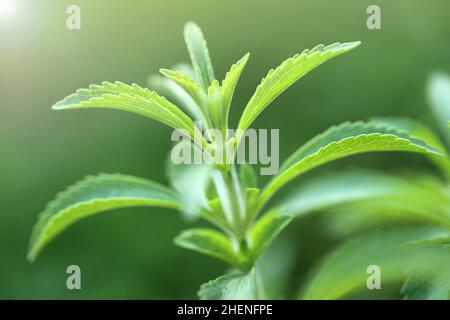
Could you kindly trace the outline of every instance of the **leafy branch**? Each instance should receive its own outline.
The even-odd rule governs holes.
[[[171,181],[170,188],[148,180],[117,174],[111,175],[103,174],[83,180],[58,195],[39,216],[31,237],[28,258],[33,262],[47,244],[66,228],[82,218],[112,209],[139,206],[159,206],[179,210],[191,218],[200,217],[210,222],[215,228],[191,229],[184,231],[175,238],[175,244],[224,261],[236,270],[232,273],[201,286],[200,298],[261,298],[265,297],[255,265],[258,258],[270,245],[280,232],[291,222],[295,212],[286,212],[287,202],[272,208],[266,208],[267,201],[285,185],[303,173],[328,162],[359,153],[379,151],[405,151],[422,153],[431,157],[437,161],[442,156],[441,145],[430,143],[393,126],[373,121],[348,123],[333,127],[317,136],[301,147],[286,160],[278,173],[263,188],[259,188],[256,175],[251,166],[227,164],[213,162],[209,165],[170,165],[169,174]],[[171,69],[160,69],[161,75],[149,77],[150,87],[159,89],[166,97],[136,84],[113,83],[107,82],[79,90],[55,104],[52,109],[61,110],[92,108],[115,109],[134,113],[157,121],[176,129],[183,129],[196,144],[196,149],[218,151],[219,146],[239,144],[244,133],[274,99],[308,73],[326,61],[350,51],[358,46],[360,42],[336,43],[328,46],[320,45],[289,58],[276,68],[271,70],[258,86],[243,112],[238,123],[236,137],[225,135],[221,144],[209,135],[207,129],[216,128],[227,134],[232,100],[239,79],[249,59],[249,53],[232,65],[222,82],[217,81],[203,32],[194,22],[188,22],[183,30],[192,65],[179,65]],[[202,127],[196,125],[194,121],[201,121]],[[200,141],[193,138],[200,135]]]

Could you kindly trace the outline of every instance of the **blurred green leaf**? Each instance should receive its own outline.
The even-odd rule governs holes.
[[[228,237],[224,234],[218,231],[210,229],[191,229],[183,231],[183,232],[175,238],[175,242],[178,246],[196,251],[222,260],[236,267],[240,267],[240,258],[233,248],[233,245]]]
[[[432,221],[440,221],[449,220],[446,216],[445,211],[448,206],[449,200],[445,193],[445,186],[440,181],[424,177],[400,177],[372,170],[353,170],[340,173],[322,175],[303,184],[288,195],[280,202],[279,206],[283,206],[283,212],[297,216],[309,214],[321,210],[342,206],[343,215],[347,211],[351,211],[365,220],[369,219],[367,212],[373,211],[373,214],[382,217],[393,215],[393,211],[403,208],[406,215],[410,215],[412,210]],[[342,219],[341,213],[337,219]],[[350,221],[344,219],[347,223]]]
[[[184,36],[185,40],[196,75],[204,90],[206,91],[215,78],[213,68],[205,39],[201,30],[194,22],[189,22],[185,24],[184,31]]]
[[[450,291],[450,283],[449,279],[438,277],[431,279],[424,279],[417,276],[415,277],[411,277],[407,279],[402,288],[401,291],[405,300],[448,300],[450,297],[449,295]]]
[[[430,105],[437,121],[439,123],[442,134],[445,138],[450,147],[450,132],[448,129],[448,123],[450,119],[450,77],[444,73],[436,72],[429,79],[427,85],[427,93]]]
[[[257,220],[255,224],[252,228],[250,232],[249,240],[250,244],[250,250],[249,255],[251,258],[253,263],[257,258],[274,240],[279,233],[289,224],[292,219],[292,216],[285,215],[281,215],[279,209],[274,209],[267,213]]]
[[[258,179],[256,173],[252,165],[246,164],[241,164],[239,167],[239,177],[244,189],[251,188],[257,188],[258,186]]]
[[[138,206],[155,206],[173,208],[179,208],[181,204],[173,191],[159,184],[145,179],[119,174],[102,174],[95,176],[90,176],[79,182],[69,187],[64,191],[58,194],[54,200],[49,203],[44,211],[40,214],[37,222],[33,228],[28,255],[28,259],[33,262],[39,253],[52,239],[69,226],[79,220],[85,217],[108,210],[119,208]]]
[[[403,193],[409,184],[393,176],[387,175],[377,172],[365,170],[359,171],[347,171],[347,172],[322,175],[303,184],[298,188],[291,192],[279,202],[283,207],[283,211],[287,213],[299,216],[335,206],[340,205],[345,205],[351,202],[361,201],[365,201],[370,198],[378,198],[386,196],[396,192]]]
[[[288,196],[284,207],[285,212],[302,215],[325,209],[328,214],[326,220],[326,226],[334,235],[346,236],[379,226],[393,225],[395,223],[430,223],[445,227],[450,229],[450,219],[448,212],[450,200],[447,193],[448,187],[442,180],[431,175],[404,172],[401,176],[397,176],[378,171],[360,170],[353,170],[342,173],[321,176],[308,182]],[[321,192],[323,201],[317,199]]]
[[[198,293],[199,298],[203,300],[251,300],[262,299],[264,298],[263,294],[259,288],[258,281],[255,268],[245,275],[238,273],[234,273],[222,276],[216,279],[202,285]]]
[[[289,237],[282,233],[275,240],[261,255],[258,259],[256,264],[256,268],[264,286],[264,292],[267,299],[281,299],[285,298],[289,295],[288,292],[292,283],[292,272],[297,267],[298,259],[302,255],[302,251],[299,247],[297,241],[292,241],[297,238]]]
[[[246,107],[239,121],[238,129],[245,130],[249,127],[262,111],[278,96],[285,90],[306,74],[326,61],[351,50],[358,46],[361,42],[351,42],[349,43],[337,43],[327,46],[319,45],[310,50],[305,50],[300,54],[294,56],[286,60],[279,66],[275,69],[270,70],[266,77],[261,81]]]
[[[202,209],[208,209],[207,191],[211,181],[211,177],[213,170],[210,166],[202,164],[175,164],[169,159],[167,163],[167,173],[171,187],[177,191],[182,205],[181,211],[186,215],[184,216],[190,219],[198,216]],[[202,152],[194,144],[188,144],[193,148],[192,152]],[[186,143],[184,140],[177,145]]]
[[[305,299],[340,299],[350,292],[368,290],[366,283],[370,275],[367,271],[368,266],[377,265],[381,272],[381,288],[390,283],[404,280],[407,272],[409,276],[418,274],[422,275],[426,273],[428,276],[445,275],[450,275],[448,267],[450,263],[450,249],[442,248],[430,250],[424,246],[408,245],[408,243],[427,238],[437,233],[441,234],[448,231],[425,228],[402,229],[398,228],[390,231],[376,232],[353,239],[340,246],[325,258],[314,273],[301,296]]]
[[[429,154],[440,154],[440,151],[422,141],[412,137],[404,133],[382,125],[373,123],[356,122],[352,123],[347,122],[338,126],[334,126],[323,133],[315,137],[301,147],[288,158],[280,168],[279,172],[274,176],[264,188],[261,193],[258,202],[260,207],[277,191],[286,184],[301,174],[311,169],[328,162],[347,156],[365,152],[380,151],[404,151],[417,152]]]
[[[401,292],[405,300],[446,300],[450,299],[450,274],[439,274],[431,276],[424,271],[421,275],[420,273],[409,276],[402,287]],[[409,244],[424,246],[432,250],[436,248],[439,249],[443,247],[449,249],[450,249],[450,233],[441,232],[427,238],[414,241]]]

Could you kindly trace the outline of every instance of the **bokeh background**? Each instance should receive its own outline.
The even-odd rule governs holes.
[[[30,232],[37,215],[54,194],[86,175],[101,172],[117,172],[140,176],[166,183],[164,164],[170,145],[170,129],[148,119],[122,112],[99,110],[64,112],[50,111],[51,104],[81,87],[106,80],[145,84],[148,76],[161,68],[189,60],[181,33],[184,23],[192,19],[201,26],[206,36],[218,78],[222,78],[230,65],[250,51],[251,58],[240,80],[233,102],[231,119],[234,124],[261,78],[284,59],[317,44],[359,40],[363,43],[357,50],[328,62],[301,80],[276,100],[255,122],[255,127],[280,128],[280,148],[282,160],[310,137],[334,124],[349,120],[364,120],[374,116],[398,115],[419,118],[433,126],[426,104],[424,86],[427,76],[434,70],[450,71],[450,2],[446,0],[427,2],[418,0],[376,1],[283,0],[275,1],[253,0],[138,0],[125,2],[117,0],[85,0],[63,1],[0,0],[0,99],[0,299],[168,299],[195,298],[199,285],[222,274],[226,266],[207,257],[176,247],[171,239],[189,225],[174,211],[155,208],[138,208],[119,210],[95,216],[77,223],[57,238],[33,265],[25,261]],[[282,271],[288,284],[282,290],[286,297],[293,297],[310,269],[337,241],[321,227],[321,217],[293,222],[271,251],[269,260],[276,262],[273,267]],[[348,167],[373,167],[388,171],[419,167],[426,171],[430,166],[424,158],[414,154],[383,153],[359,156],[327,165],[306,175],[304,179],[328,170],[341,170]],[[80,265],[82,272],[82,290],[69,291],[66,287],[66,267],[71,264]],[[382,14],[382,30],[368,30],[366,8],[371,4],[380,5]],[[81,7],[81,30],[68,30],[66,9],[72,3]],[[302,182],[299,178],[291,187]]]

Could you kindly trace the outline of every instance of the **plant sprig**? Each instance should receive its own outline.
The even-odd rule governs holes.
[[[57,235],[70,225],[82,218],[111,209],[138,206],[161,206],[180,210],[191,216],[198,216],[211,222],[217,229],[191,229],[183,232],[174,240],[177,245],[220,259],[238,270],[233,276],[225,276],[201,288],[200,297],[233,297],[232,288],[247,284],[249,298],[263,297],[255,268],[255,262],[277,236],[292,220],[291,213],[285,211],[282,206],[266,209],[267,201],[285,185],[302,173],[333,160],[359,153],[378,151],[408,151],[437,156],[442,154],[437,147],[384,124],[356,122],[333,127],[313,139],[297,150],[283,165],[280,172],[260,191],[255,174],[249,165],[234,166],[214,163],[204,170],[197,170],[196,165],[184,166],[175,176],[171,189],[144,179],[120,175],[101,175],[88,178],[58,195],[39,216],[31,238],[28,257],[32,262],[45,246]],[[186,129],[191,137],[200,134],[202,139],[196,146],[201,149],[217,148],[216,142],[193,123],[198,117],[206,129],[216,128],[225,133],[229,127],[228,120],[235,88],[249,58],[249,53],[232,65],[221,84],[216,78],[206,42],[200,29],[194,22],[185,24],[184,35],[192,65],[184,69],[195,71],[193,75],[179,70],[161,69],[160,73],[174,83],[168,83],[157,77],[151,78],[150,84],[157,86],[170,95],[166,98],[155,92],[135,84],[129,85],[119,82],[111,83],[107,82],[82,89],[58,102],[52,108],[56,110],[63,110],[85,108],[108,108],[131,112],[150,118],[176,129]],[[258,86],[243,112],[237,126],[238,131],[235,137],[224,136],[225,143],[239,144],[244,130],[248,129],[267,106],[290,86],[323,63],[356,48],[361,42],[334,43],[328,46],[320,45],[289,58],[276,68],[271,70]],[[192,183],[187,190],[184,181]],[[195,190],[196,195],[190,195],[189,190]],[[229,291],[227,295],[220,292],[225,289]]]

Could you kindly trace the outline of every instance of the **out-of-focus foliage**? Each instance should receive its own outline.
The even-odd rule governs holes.
[[[448,174],[450,166],[448,151],[444,151],[445,156],[440,158],[430,155],[430,160],[434,162],[441,171],[441,177],[423,174],[410,174],[404,177],[384,174],[380,172],[348,172],[312,181],[291,195],[285,210],[299,215],[325,208],[337,207],[335,214],[342,230],[355,232],[376,225],[388,225],[392,228],[394,219],[398,222],[409,222],[416,219],[422,224],[430,224],[444,229],[427,235],[422,235],[420,230],[409,231],[403,239],[405,233],[401,228],[390,231],[392,235],[381,232],[340,247],[327,258],[318,269],[307,288],[303,297],[317,299],[324,298],[333,299],[338,298],[354,290],[360,290],[365,278],[360,271],[366,265],[375,264],[383,270],[383,282],[403,280],[408,277],[401,291],[405,299],[450,299],[450,261],[447,261],[450,253],[450,182]],[[428,85],[429,100],[438,124],[446,123],[450,117],[450,77],[440,74],[431,76]],[[438,134],[411,120],[390,118],[376,120],[376,122],[395,126],[432,144],[444,148],[445,143],[439,139]],[[322,191],[332,189],[318,206],[318,195]],[[440,126],[441,136],[447,138],[450,131],[446,126]]]

